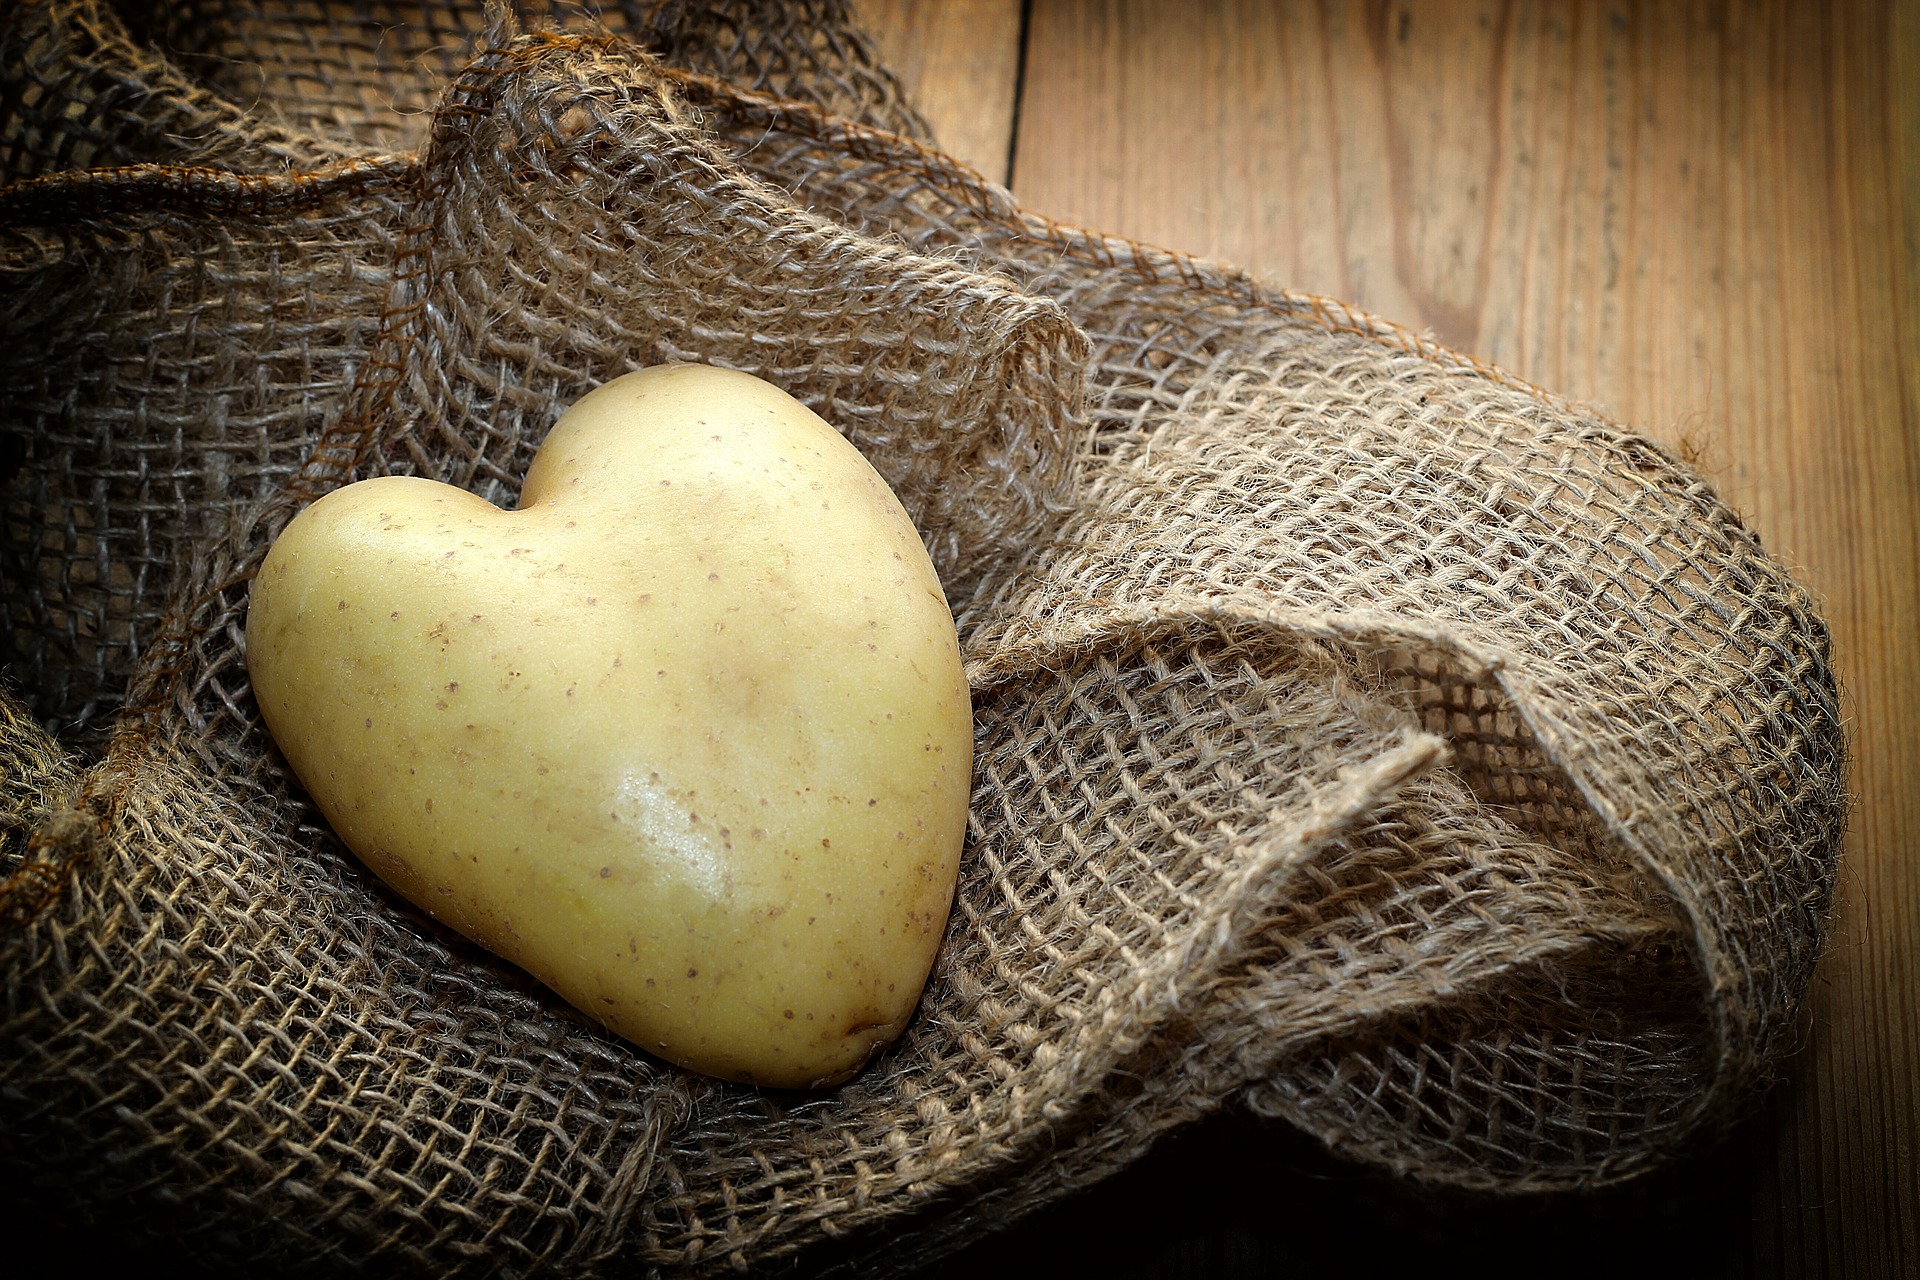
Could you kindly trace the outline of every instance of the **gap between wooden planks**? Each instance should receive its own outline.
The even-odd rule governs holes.
[[[856,7],[948,148],[1046,214],[1245,265],[1291,287],[1337,296],[1502,365],[1670,445],[1702,471],[1827,607],[1850,715],[1856,796],[1832,947],[1817,978],[1806,1042],[1746,1140],[1756,1158],[1727,1165],[1747,1186],[1740,1220],[1705,1222],[1754,1275],[1920,1276],[1920,664],[1920,3],[1598,3],[1164,3],[1136,0],[856,0]]]

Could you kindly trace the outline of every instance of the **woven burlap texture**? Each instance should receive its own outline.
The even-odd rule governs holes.
[[[1168,1130],[1228,1105],[1286,1118],[1342,1153],[1430,1181],[1512,1190],[1595,1186],[1644,1172],[1748,1099],[1792,1031],[1822,939],[1845,808],[1843,739],[1824,623],[1806,597],[1696,475],[1589,412],[1338,304],[1033,215],[942,153],[837,4],[734,4],[473,13],[463,4],[144,5],[65,0],[0,16],[6,188],[0,191],[4,554],[0,929],[0,1130],[9,1177],[219,1262],[418,1274],[699,1272],[801,1259],[899,1269],[1124,1166]],[[819,1095],[765,1093],[690,1076],[635,1051],[393,897],[337,845],[270,745],[249,696],[241,650],[248,578],[275,532],[319,492],[373,473],[426,474],[506,503],[552,418],[598,381],[665,358],[722,362],[770,377],[845,430],[901,492],[951,590],[976,705],[976,777],[959,896],[930,986],[908,1035],[846,1087]]]

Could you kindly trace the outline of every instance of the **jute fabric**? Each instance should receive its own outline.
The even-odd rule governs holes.
[[[1644,438],[1391,324],[1211,264],[1046,220],[943,154],[838,4],[528,5],[33,1],[0,16],[0,431],[0,659],[10,686],[0,710],[0,1160],[16,1186],[222,1265],[329,1273],[586,1275],[921,1262],[1128,1163],[1173,1128],[1229,1106],[1287,1120],[1344,1154],[1425,1181],[1517,1192],[1600,1186],[1647,1171],[1748,1102],[1791,1037],[1824,934],[1845,811],[1845,740],[1819,611],[1700,478]],[[275,533],[316,495],[370,474],[430,475],[509,506],[531,453],[566,403],[625,370],[675,358],[748,368],[811,404],[867,453],[916,517],[954,602],[976,708],[976,777],[959,895],[929,989],[905,1038],[839,1090],[768,1093],[691,1076],[633,1049],[390,894],[338,845],[264,734],[244,673],[246,585]]]

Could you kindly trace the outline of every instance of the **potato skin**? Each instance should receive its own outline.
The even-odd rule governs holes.
[[[585,396],[557,422],[527,474],[519,509],[508,513],[454,487],[405,476],[362,481],[326,495],[300,514],[273,545],[251,589],[246,658],[260,708],[287,760],[344,842],[375,872],[422,909],[527,970],[585,1013],[642,1047],[697,1071],[759,1085],[805,1087],[841,1081],[907,1025],[952,906],[972,771],[971,709],[950,611],[912,523],[879,474],[824,421],[774,387],[743,373],[682,364],[627,374]]]

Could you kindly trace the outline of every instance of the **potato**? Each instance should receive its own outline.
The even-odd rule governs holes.
[[[284,756],[346,846],[418,907],[530,972],[594,1020],[666,1059],[718,1077],[778,1087],[840,1082],[905,1027],[929,971],[952,901],[970,791],[971,711],[951,614],[912,522],[884,481],[848,442],[796,400],[748,374],[680,364],[622,376],[585,396],[554,427],[527,473],[519,509],[509,513],[450,485],[396,476],[355,483],[319,499],[287,526],[252,583],[246,656],[258,704]]]

